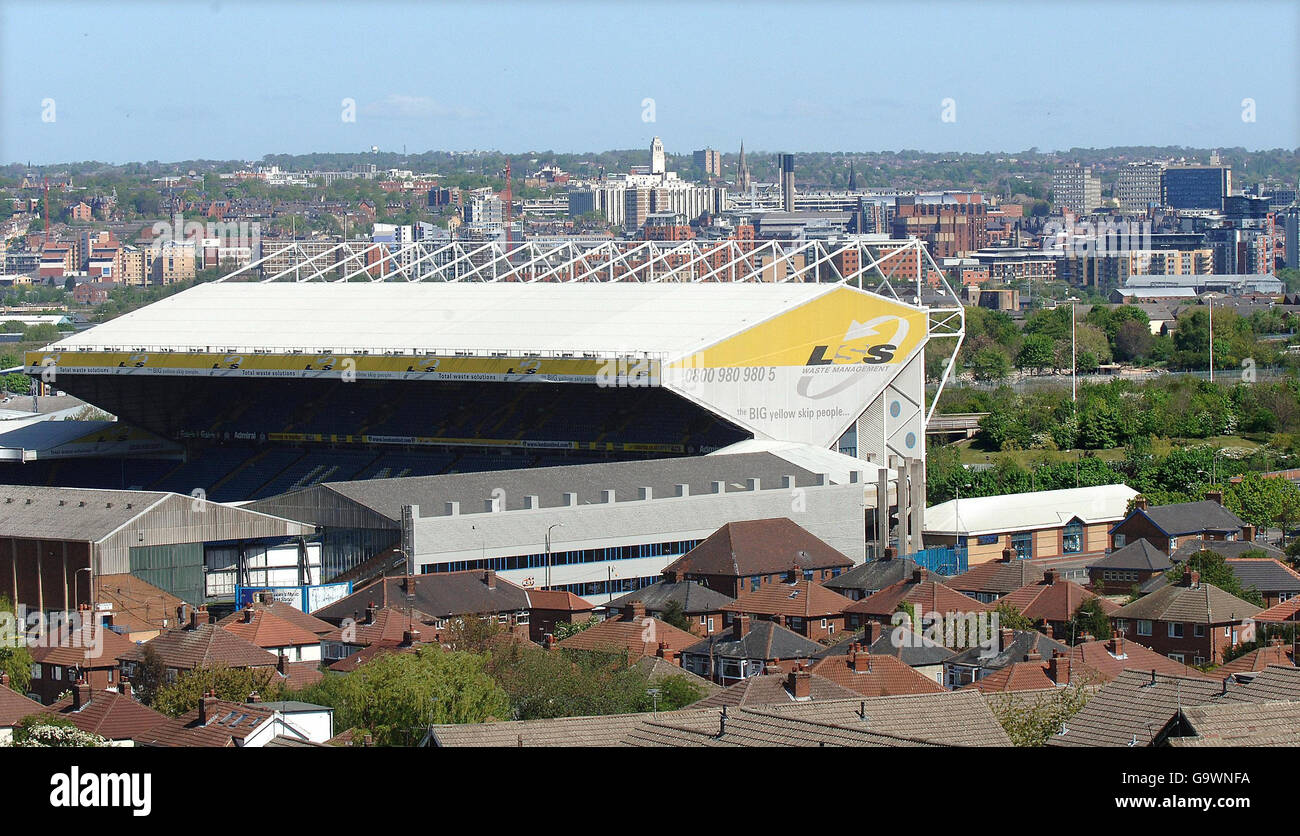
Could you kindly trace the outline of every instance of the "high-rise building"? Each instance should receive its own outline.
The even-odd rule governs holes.
[[[1223,166],[1180,165],[1167,167],[1162,176],[1162,204],[1175,209],[1192,209],[1221,210],[1223,198],[1231,194],[1231,168]]]
[[[653,138],[650,148],[650,174],[660,176],[666,174],[666,158],[663,144],[659,136]]]
[[[779,161],[780,183],[783,209],[788,212],[795,212],[794,154],[779,154]]]
[[[1284,263],[1287,268],[1295,269],[1300,268],[1300,209],[1293,208],[1285,213],[1284,220],[1285,248]]]
[[[1149,208],[1161,205],[1161,176],[1164,169],[1164,163],[1147,161],[1130,163],[1119,171],[1116,194],[1121,210],[1127,213],[1145,213]]]
[[[695,166],[703,171],[709,178],[721,178],[721,156],[719,152],[709,148],[693,152],[693,159]]]
[[[1078,214],[1087,214],[1101,206],[1101,190],[1100,179],[1093,174],[1091,168],[1074,164],[1055,169],[1053,176],[1053,197],[1056,207]]]

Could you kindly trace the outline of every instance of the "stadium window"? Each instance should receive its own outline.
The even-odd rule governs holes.
[[[1082,551],[1083,534],[1083,526],[1078,520],[1074,520],[1065,526],[1063,537],[1063,552],[1068,554],[1077,553]]]
[[[1033,537],[1032,532],[1021,532],[1010,535],[1011,547],[1015,550],[1017,558],[1022,559],[1031,559],[1033,556]]]

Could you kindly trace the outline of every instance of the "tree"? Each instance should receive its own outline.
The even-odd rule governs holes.
[[[411,652],[382,654],[344,676],[327,678],[298,692],[295,696],[299,699],[335,708],[336,726],[346,729],[358,729],[371,734],[376,744],[382,746],[413,746],[421,741],[429,724],[476,723],[509,717],[510,705],[508,696],[486,672],[487,657],[477,654],[445,650],[431,645],[424,645]]]
[[[1038,371],[1053,366],[1055,361],[1055,344],[1051,338],[1044,334],[1030,334],[1025,337],[1016,358],[1016,366],[1022,370],[1031,369]]]
[[[640,700],[637,710],[642,711],[670,711],[683,708],[704,698],[705,689],[681,674],[674,674],[649,683],[649,687]],[[649,693],[649,688],[659,688],[657,699]]]
[[[684,611],[683,605],[678,601],[674,600],[670,600],[665,606],[659,617],[660,620],[674,627],[687,632],[691,632],[693,626]]]
[[[1004,352],[996,348],[990,346],[981,349],[970,358],[967,364],[976,379],[982,381],[996,381],[1006,378],[1010,370],[1010,365]]]
[[[17,642],[1,641],[0,646],[0,670],[9,675],[11,689],[19,693],[26,693],[30,685],[33,658],[26,642]],[[0,596],[0,619],[14,618],[14,638],[24,637],[25,625],[18,621],[16,609],[6,596]]]
[[[244,702],[254,692],[264,701],[274,701],[280,699],[284,690],[273,669],[230,668],[218,666],[197,668],[181,673],[176,680],[157,689],[152,699],[151,708],[170,717],[177,717],[196,708],[201,697],[210,692],[220,699],[235,702]]]
[[[1120,325],[1114,338],[1114,353],[1115,359],[1122,361],[1138,360],[1145,357],[1150,353],[1153,342],[1153,337],[1148,326],[1134,321],[1126,321]]]
[[[1111,634],[1112,630],[1110,618],[1102,607],[1100,598],[1094,596],[1083,600],[1073,614],[1072,621],[1072,634],[1077,642],[1085,640],[1085,636],[1089,636],[1095,640],[1107,639]]]
[[[1165,573],[1165,578],[1170,585],[1178,585],[1186,571],[1195,571],[1199,573],[1201,583],[1208,583],[1228,593],[1262,607],[1264,603],[1263,597],[1255,587],[1245,588],[1220,553],[1207,550],[1202,550],[1195,553],[1184,563],[1177,564]]]
[[[644,668],[630,664],[628,649],[614,646],[605,649],[574,651],[559,649],[547,652],[527,643],[497,648],[490,659],[489,672],[509,697],[512,718],[517,719],[535,719],[571,716],[591,716],[641,711],[646,690],[650,685],[649,674]]]
[[[145,705],[152,706],[157,693],[166,684],[167,670],[166,665],[155,648],[146,642],[143,646],[141,657],[136,666],[135,678],[133,682],[134,692],[139,700]]]
[[[1002,695],[996,700],[990,700],[990,706],[1014,746],[1032,747],[1041,746],[1054,735],[1059,734],[1068,719],[1084,707],[1092,696],[1086,679],[1077,679],[1072,678],[1071,684],[1034,697],[1014,693]]]
[[[588,629],[596,624],[601,623],[595,617],[590,617],[585,620],[577,623],[569,622],[557,622],[554,631],[554,639],[558,642],[577,634]]]
[[[1261,529],[1276,524],[1286,529],[1300,516],[1300,489],[1287,479],[1277,478],[1265,478],[1254,471],[1244,474],[1239,482],[1229,484],[1225,492],[1224,501],[1226,506],[1248,523]]]
[[[1008,602],[1002,601],[995,604],[994,613],[998,619],[998,626],[1003,629],[1022,630],[1033,630],[1035,625],[1032,620],[1022,614],[1020,610]]]

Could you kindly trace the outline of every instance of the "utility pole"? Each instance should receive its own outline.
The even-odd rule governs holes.
[[[1210,293],[1207,297],[1209,309],[1209,382],[1214,383],[1214,363],[1213,340],[1213,304],[1214,294]]]

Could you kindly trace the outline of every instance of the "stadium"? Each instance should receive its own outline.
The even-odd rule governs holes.
[[[926,422],[938,394],[925,398],[925,348],[934,337],[953,337],[948,370],[964,328],[961,308],[947,286],[937,291],[952,307],[923,307],[920,281],[909,299],[896,292],[880,256],[863,245],[797,244],[800,268],[775,281],[771,260],[757,259],[754,272],[717,275],[715,257],[690,256],[694,242],[677,246],[661,272],[601,281],[612,273],[593,256],[565,279],[525,280],[521,270],[480,270],[476,281],[427,272],[411,280],[284,280],[284,270],[264,281],[228,280],[202,284],[26,355],[25,372],[115,416],[117,421],[44,421],[0,434],[0,481],[20,485],[169,491],[221,502],[257,502],[330,483],[747,453],[777,445],[832,453],[862,463],[856,481],[907,460],[924,460]],[[910,241],[887,256],[896,265],[930,258],[919,243]],[[504,254],[488,263],[529,264],[518,246],[498,245]],[[358,551],[331,563],[339,573],[371,557]],[[806,269],[815,265],[855,264],[849,273]]]

